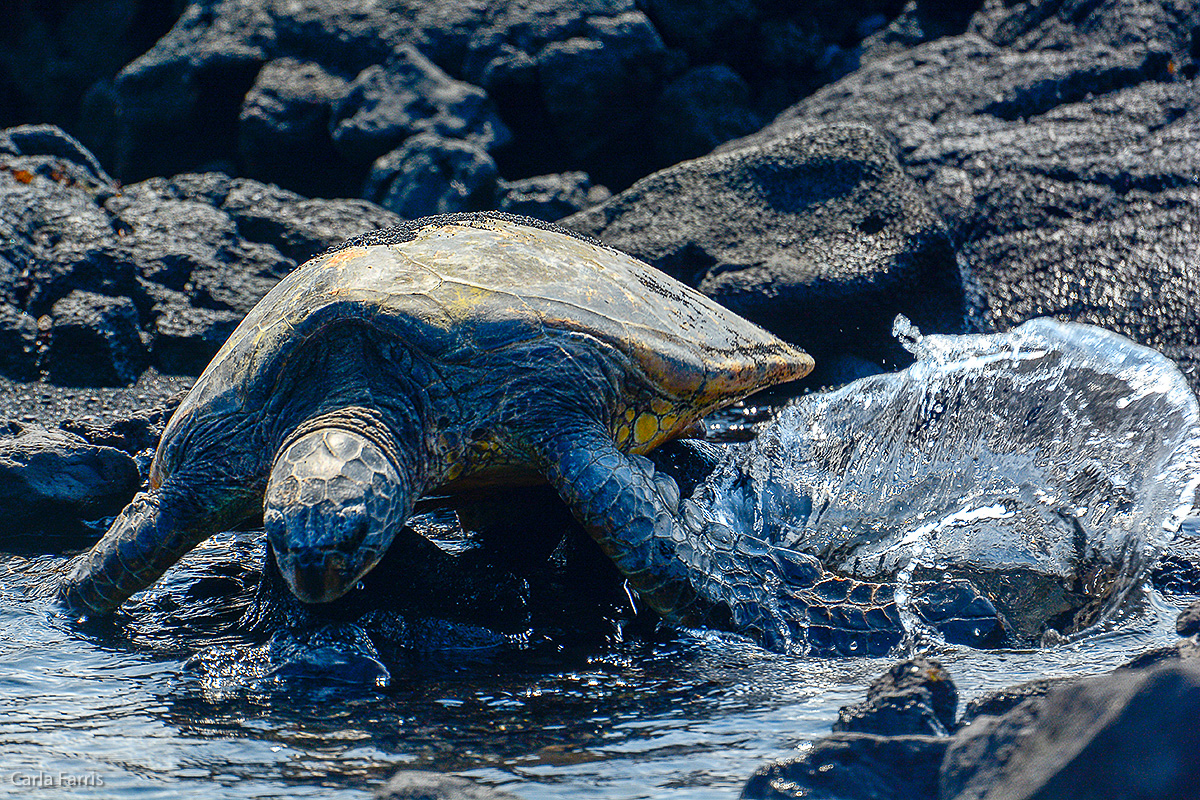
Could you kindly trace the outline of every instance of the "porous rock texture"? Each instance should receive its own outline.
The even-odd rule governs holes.
[[[946,223],[966,280],[970,320],[977,329],[1006,329],[1030,318],[1047,315],[1105,326],[1176,358],[1194,386],[1200,386],[1200,312],[1194,300],[1200,280],[1200,116],[1195,82],[1200,45],[1200,7],[1191,2],[1119,0],[1082,4],[1058,2],[1005,3],[987,0],[971,15],[939,15],[945,3],[911,2],[892,24],[864,41],[859,69],[803,99],[748,139],[725,144],[730,149],[768,140],[821,123],[862,123],[881,131],[894,143],[900,163],[926,192]]]
[[[9,421],[0,431],[0,542],[11,547],[37,549],[43,542],[29,539],[31,534],[43,534],[56,538],[81,533],[82,522],[117,513],[133,495],[140,481],[136,463],[130,455],[112,447],[92,444],[80,437],[62,430],[51,430]]]
[[[131,385],[149,363],[164,371],[197,375],[244,314],[283,276],[307,259],[355,233],[397,223],[396,215],[362,200],[312,200],[258,181],[211,173],[155,178],[123,187],[116,183],[78,142],[53,126],[21,126],[0,133],[0,336],[7,343],[0,366],[8,377],[26,381],[43,371],[51,382],[69,385]]]
[[[170,6],[176,21],[148,50],[119,68],[106,60],[88,72],[95,80],[82,103],[83,113],[44,114],[30,121],[69,123],[121,180],[221,169],[319,196],[341,195],[364,181],[373,161],[422,131],[475,142],[495,157],[505,180],[584,170],[599,184],[625,186],[655,169],[704,153],[726,139],[753,132],[775,112],[853,66],[855,46],[900,9],[898,1],[777,3],[772,0],[646,0],[516,0],[450,3],[439,0],[383,0],[272,2],[261,0],[197,0]],[[65,0],[58,15],[29,8],[28,24],[43,30],[88,16],[80,0]],[[163,31],[161,16],[127,1],[121,9],[146,16],[148,30]],[[9,70],[13,84],[23,75],[15,58]]]
[[[857,359],[894,367],[909,358],[891,334],[893,319],[903,313],[926,331],[956,332],[962,328],[963,296],[953,252],[943,224],[914,183],[902,171],[887,143],[867,126],[845,125],[810,128],[680,164],[649,176],[603,204],[562,220],[561,224],[637,256],[786,339],[800,343],[817,361],[816,379],[837,382],[829,368]]]

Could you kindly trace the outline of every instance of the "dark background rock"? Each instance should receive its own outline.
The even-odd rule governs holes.
[[[164,402],[123,416],[117,419],[103,423],[92,419],[65,419],[58,425],[63,431],[76,436],[97,447],[113,448],[134,456],[155,448],[170,417],[185,395],[181,392]]]
[[[75,129],[79,119],[83,94],[97,81],[112,77],[125,65],[150,48],[171,27],[185,5],[185,0],[60,0],[52,3],[39,0],[10,0],[3,5],[4,24],[0,28],[0,129],[29,122],[52,123]]]
[[[37,348],[39,334],[37,320],[4,302],[0,307],[0,373],[18,380],[32,380],[37,378],[38,355]]]
[[[333,105],[346,96],[350,85],[346,78],[327,71],[317,63],[285,57],[266,63],[256,76],[254,84],[243,100],[238,119],[238,156],[247,176],[264,181],[282,183],[304,193],[355,194],[359,175],[341,163],[330,134]]]
[[[961,12],[933,25],[939,3],[911,3],[895,21],[863,42],[860,68],[797,103],[745,142],[764,142],[817,123],[867,123],[894,140],[902,166],[926,190],[947,225],[966,278],[971,324],[979,330],[1006,329],[1030,318],[1047,315],[1100,325],[1120,332],[1176,358],[1194,386],[1200,386],[1200,343],[1194,298],[1200,269],[1200,231],[1194,224],[1200,204],[1200,151],[1195,146],[1200,118],[1195,98],[1200,10],[1194,3],[1115,0],[1082,6],[1058,3],[986,3],[967,20]]]
[[[318,0],[294,4],[265,4],[255,0],[222,0],[171,6],[176,22],[150,49],[118,70],[103,69],[72,117],[46,119],[71,125],[123,181],[219,168],[242,176],[281,181],[287,188],[321,196],[344,194],[344,181],[413,134],[427,129],[452,138],[487,138],[506,181],[581,169],[603,184],[621,187],[678,159],[699,156],[724,139],[749,133],[764,119],[855,65],[857,44],[902,10],[898,0],[851,4],[814,0],[787,4],[764,0],[716,0],[704,3],[546,0],[476,4],[371,0],[348,7]],[[288,165],[286,152],[316,157],[309,172]],[[162,31],[161,19],[147,20],[147,30]],[[647,129],[660,141],[645,147]],[[327,159],[331,138],[338,157]]]
[[[33,380],[43,371],[50,382],[76,386],[124,386],[132,384],[151,361],[165,372],[197,375],[245,313],[285,275],[306,260],[350,236],[398,223],[401,218],[367,201],[312,199],[256,181],[212,172],[154,179],[119,187],[77,141],[51,126],[25,126],[0,133],[0,345],[0,372],[19,380]]]
[[[384,64],[369,66],[357,75],[337,103],[334,120],[331,124],[332,138],[339,152],[352,163],[365,165],[402,144],[408,137],[421,132],[433,133],[447,138],[469,140],[488,150],[509,143],[512,135],[498,116],[484,91],[473,85],[453,79],[407,43],[399,47]]]
[[[953,253],[943,225],[919,191],[903,173],[886,143],[865,126],[844,126],[805,130],[783,138],[684,163],[646,178],[602,205],[563,220],[561,224],[635,255],[783,337],[800,344],[817,359],[817,380],[835,378],[821,375],[822,363],[849,356],[894,368],[912,360],[891,335],[893,319],[902,312],[925,331],[956,332],[963,324],[963,297]]]
[[[364,196],[403,218],[410,219],[432,214],[488,210],[497,205],[498,173],[495,162],[483,147],[471,141],[447,138],[431,133],[421,133],[411,137],[399,148],[378,159],[373,165],[363,191]]]
[[[153,362],[162,372],[170,374],[197,375],[201,372],[241,321],[243,315],[236,312],[207,309],[181,304],[169,304],[160,309],[155,321],[153,340]]]
[[[132,301],[125,297],[113,297],[77,290],[53,305],[50,316],[52,321],[48,350],[45,363],[49,380],[69,385],[127,386],[133,384],[147,362],[146,348],[141,338],[137,311]]]
[[[553,222],[606,200],[612,195],[606,187],[592,184],[589,176],[582,172],[569,172],[550,175],[536,176],[512,182],[500,180],[498,188],[499,195],[498,210],[504,212]]]
[[[135,493],[140,482],[137,468],[131,456],[114,448],[94,445],[73,434],[10,422],[0,429],[0,536],[7,547],[38,549],[39,544],[28,538],[31,532],[60,538],[83,532],[82,522],[117,513]]]

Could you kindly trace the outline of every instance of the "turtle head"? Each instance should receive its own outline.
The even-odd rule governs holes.
[[[287,444],[276,457],[267,486],[263,522],[280,571],[297,599],[311,603],[331,601],[346,593],[377,563],[390,545],[397,527],[406,519],[411,507],[409,492],[394,463],[379,446],[364,436],[339,428],[322,428],[305,433]]]

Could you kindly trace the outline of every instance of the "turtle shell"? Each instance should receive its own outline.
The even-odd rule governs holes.
[[[277,285],[244,319],[204,372],[176,415],[251,412],[275,386],[290,357],[303,343],[339,322],[356,321],[397,339],[443,371],[478,362],[481,356],[558,334],[581,335],[625,354],[623,370],[632,365],[657,389],[697,416],[764,386],[803,377],[812,367],[811,357],[635,258],[552,225],[498,213],[435,216],[352,239],[301,266]]]

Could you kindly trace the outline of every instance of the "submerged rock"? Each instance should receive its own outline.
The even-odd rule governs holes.
[[[747,447],[725,461],[692,496],[704,513],[736,532],[814,555],[832,570],[866,579],[897,582],[897,602],[931,622],[912,594],[950,590],[958,580],[982,590],[1002,613],[1011,640],[1035,642],[1047,631],[1077,632],[1113,613],[1137,587],[1195,505],[1195,476],[1200,469],[1200,409],[1185,380],[1168,360],[1113,333],[1090,327],[1037,320],[1006,334],[958,337],[906,335],[919,361],[900,373],[870,377],[833,392],[805,396],[788,408]]]

